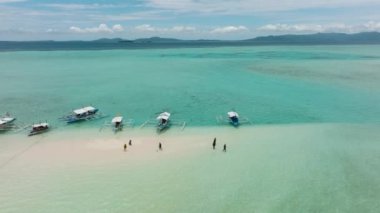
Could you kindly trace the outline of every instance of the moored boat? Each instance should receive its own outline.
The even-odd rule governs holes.
[[[13,129],[15,127],[14,122],[17,119],[13,117],[11,117],[8,113],[4,116],[0,117],[0,131],[5,131]]]
[[[81,121],[90,120],[95,118],[99,118],[100,116],[97,115],[97,114],[99,110],[96,108],[91,106],[87,106],[79,109],[73,110],[73,112],[71,114],[64,117],[63,118],[68,124],[73,123]]]
[[[236,127],[239,126],[239,115],[238,113],[234,111],[231,111],[227,113],[229,120],[229,121],[232,125]]]
[[[116,132],[122,130],[123,126],[123,117],[121,116],[117,116],[113,118],[111,122],[112,124],[113,130]]]
[[[157,129],[159,131],[161,131],[167,128],[168,126],[169,128],[170,122],[170,118],[171,114],[168,112],[164,112],[160,114],[159,115],[156,119],[158,120]]]
[[[30,131],[28,136],[31,136],[43,133],[48,131],[49,129],[49,124],[45,122],[46,123],[41,123],[32,125],[32,127],[31,131]]]
[[[181,126],[181,130],[184,130],[186,123],[185,121],[172,120],[171,117],[171,113],[165,111],[161,113],[154,119],[148,120],[141,125],[140,128],[142,128],[148,125],[153,125],[157,128],[157,132],[162,132],[172,126]]]

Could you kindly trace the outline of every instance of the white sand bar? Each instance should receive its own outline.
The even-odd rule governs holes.
[[[0,136],[0,212],[208,212],[374,212],[379,209],[380,191],[380,127],[375,125],[316,124],[314,125],[289,125],[233,128],[229,127],[207,127],[187,128],[184,132],[174,128],[162,134],[157,134],[154,129],[129,129],[117,134],[105,131],[99,132],[95,129],[58,131],[34,137],[6,134]],[[217,149],[212,151],[212,139],[217,136]],[[123,152],[123,146],[132,138],[132,146],[127,145],[127,151]],[[162,142],[164,151],[158,151],[158,142]],[[227,153],[222,152],[222,144],[227,144]]]

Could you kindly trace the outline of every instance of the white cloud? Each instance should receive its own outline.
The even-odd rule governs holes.
[[[46,33],[51,33],[58,32],[54,29],[50,28],[46,30]]]
[[[363,25],[368,31],[380,31],[380,22],[377,22],[371,21]]]
[[[315,24],[297,24],[293,25],[283,24],[267,24],[269,25],[265,25],[258,28],[258,30],[263,31],[271,31],[288,32],[292,31],[299,32],[311,31],[312,32],[323,32],[325,29],[326,28],[321,25]]]
[[[81,29],[81,28],[73,26],[72,26],[68,29],[72,32],[79,33],[83,33],[86,31]]]
[[[363,24],[356,24],[358,25],[340,23],[326,24],[291,24],[293,25],[285,24],[270,24],[262,26],[256,29],[259,31],[263,31],[273,33],[307,33],[328,32],[332,32],[353,33],[367,31],[380,31],[380,22],[371,21]]]
[[[183,26],[175,26],[171,28],[170,27],[169,31],[178,32],[191,31],[195,31],[196,29],[195,27]]]
[[[82,28],[74,26],[72,26],[68,29],[72,32],[77,33],[109,33],[120,32],[124,31],[124,28],[119,24],[113,25],[111,28],[109,27],[105,24],[101,24],[97,27],[87,28]]]
[[[156,31],[156,28],[155,28],[148,24],[144,24],[142,25],[137,26],[136,25],[135,30],[140,31],[147,31],[152,32]]]
[[[113,26],[112,29],[114,32],[120,32],[124,31],[124,29],[122,25],[118,24],[117,24]]]
[[[212,30],[211,33],[229,33],[236,32],[247,31],[248,29],[247,27],[243,26],[227,26],[223,27],[219,27]]]
[[[166,28],[154,27],[148,24],[145,24],[137,26],[135,28],[136,31],[147,32],[156,32],[160,33],[175,32],[192,32],[196,31],[196,29],[195,27],[187,26],[175,26],[170,28]]]

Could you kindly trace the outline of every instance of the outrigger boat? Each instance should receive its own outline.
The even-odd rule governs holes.
[[[159,131],[161,131],[169,127],[170,123],[170,118],[171,114],[167,112],[164,112],[160,114],[159,115],[156,119],[158,120],[157,129]]]
[[[49,129],[49,124],[45,122],[46,123],[41,123],[32,125],[32,128],[28,135],[29,136],[31,136],[43,133],[48,131]]]
[[[88,120],[97,119],[105,117],[105,116],[97,112],[100,111],[96,108],[91,106],[88,106],[86,107],[74,110],[73,111],[70,115],[64,116],[62,119],[66,121],[69,124]]]
[[[121,116],[116,116],[118,117],[114,117],[111,122],[113,124],[113,128],[115,132],[122,130],[123,126],[123,117]]]
[[[144,123],[139,127],[142,128],[147,125],[152,125],[152,124],[156,126],[158,132],[161,132],[166,129],[173,125],[180,125],[182,130],[185,128],[186,124],[186,122],[176,121],[176,122],[171,120],[171,113],[165,111],[165,112],[160,113],[156,118],[155,120],[149,120]]]
[[[234,111],[230,111],[228,112],[227,113],[227,118],[225,118],[222,116],[220,116],[216,118],[218,123],[228,123],[234,126],[234,127],[238,127],[240,125],[244,123],[246,123],[250,124],[251,122],[246,118],[240,118],[238,113]]]
[[[11,130],[17,127],[16,126],[14,123],[14,122],[16,119],[17,118],[11,117],[8,113],[4,116],[0,117],[0,131],[4,131]]]
[[[234,126],[238,126],[239,124],[239,114],[237,112],[231,111],[227,113],[229,119],[231,124]]]
[[[125,122],[124,123],[124,118],[121,116],[115,116],[111,121],[110,123],[105,122],[103,126],[101,127],[99,131],[100,131],[106,126],[111,126],[113,130],[115,133],[122,130],[124,126],[133,127],[134,121],[133,119],[130,119]]]

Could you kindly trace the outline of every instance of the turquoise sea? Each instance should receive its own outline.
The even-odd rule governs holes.
[[[380,46],[376,45],[366,46],[275,46],[163,49],[89,51],[0,52],[0,112],[9,112],[18,118],[19,122],[26,123],[48,121],[56,126],[63,125],[56,119],[76,108],[89,105],[97,106],[102,112],[111,116],[118,114],[135,119],[137,123],[141,123],[164,110],[174,113],[173,118],[187,121],[189,126],[216,125],[215,117],[233,109],[256,124],[265,124],[355,122],[380,122]]]
[[[330,46],[260,46],[236,47],[74,51],[32,51],[0,52],[0,113],[10,112],[17,117],[18,125],[48,120],[55,128],[47,134],[27,138],[25,132],[0,134],[0,212],[275,212],[379,212],[380,194],[380,45]],[[174,128],[162,134],[157,134],[152,127],[127,129],[115,135],[109,130],[97,131],[103,122],[117,114],[134,119],[137,125],[154,117],[163,110],[172,112],[173,119],[187,122],[188,126],[183,132]],[[94,105],[110,117],[103,120],[72,125],[61,122],[58,118],[76,108],[87,105]],[[236,128],[218,125],[215,118],[232,109],[238,111],[241,116],[251,119],[252,124]],[[134,144],[124,153],[121,148],[131,137]],[[218,137],[217,150],[210,149],[213,137]],[[157,152],[157,141],[164,143],[164,151]],[[222,144],[228,144],[227,154],[221,151]]]

